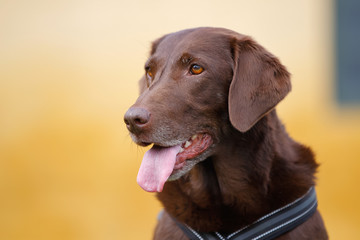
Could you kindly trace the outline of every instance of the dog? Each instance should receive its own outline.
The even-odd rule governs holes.
[[[275,107],[291,90],[290,75],[278,59],[250,37],[227,29],[205,27],[184,30],[166,35],[153,42],[149,58],[145,65],[145,73],[140,82],[140,95],[133,106],[125,113],[124,120],[134,142],[141,146],[154,145],[145,154],[138,173],[137,182],[145,191],[156,192],[164,208],[155,230],[154,239],[247,239],[235,237],[229,233],[235,233],[244,228],[247,232],[254,225],[261,223],[266,218],[298,203],[315,185],[315,174],[318,167],[311,149],[296,142],[289,137],[276,112]],[[262,236],[249,239],[329,239],[320,212],[315,208],[303,222],[272,236],[269,236],[279,227],[263,232]]]

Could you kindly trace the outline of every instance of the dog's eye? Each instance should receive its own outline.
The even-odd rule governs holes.
[[[151,80],[153,77],[153,73],[151,71],[147,71],[147,73],[146,73],[148,78]]]
[[[203,72],[204,70],[204,68],[199,65],[195,64],[191,66],[190,72],[195,75],[197,75]]]
[[[148,85],[151,83],[154,75],[153,76],[153,72],[152,72],[150,67],[146,67],[145,70],[146,77],[147,79]]]

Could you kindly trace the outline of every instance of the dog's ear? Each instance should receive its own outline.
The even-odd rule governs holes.
[[[229,94],[229,116],[231,124],[237,129],[242,132],[246,132],[259,120],[276,106],[287,94],[291,90],[290,75],[279,60],[249,37],[244,37],[241,39],[233,39],[231,44],[234,63],[233,79],[230,85]]]
[[[153,55],[155,53],[157,48],[160,43],[161,42],[165,39],[164,38],[168,36],[168,35],[169,34],[165,35],[159,38],[152,42],[152,46],[151,48],[150,55]]]

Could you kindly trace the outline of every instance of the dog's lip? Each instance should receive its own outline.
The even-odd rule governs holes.
[[[180,153],[189,147],[191,145],[186,146],[187,144],[192,143],[195,139],[203,137],[206,137],[210,139],[214,139],[213,138],[209,133],[205,132],[202,132],[194,134],[192,136],[188,138],[184,138],[176,140],[167,141],[161,142],[153,142],[141,141],[137,142],[137,144],[143,147],[148,147],[146,146],[153,145],[159,147],[165,147],[163,148],[171,147],[179,145],[181,145]]]
[[[206,150],[213,144],[213,140],[211,136],[209,134],[205,133],[199,133],[194,135],[186,141],[182,143],[180,150],[176,157],[176,163],[175,161],[174,171],[180,170],[185,166],[187,161],[192,161],[190,160],[194,159],[200,155]]]
[[[137,144],[143,147],[146,147],[154,143],[148,142],[138,142]]]
[[[145,142],[147,141],[138,142],[138,145],[145,147],[151,145],[162,148],[167,148],[176,146],[180,146],[179,152],[177,153],[174,168],[174,172],[181,170],[185,166],[187,161],[190,161],[200,155],[212,145],[214,141],[213,137],[209,133],[205,132],[199,132],[184,140],[184,138],[165,142]]]
[[[168,142],[165,144],[152,143],[155,144],[145,153],[139,171],[137,179],[138,183],[144,190],[152,192],[156,191],[161,193],[165,182],[175,180],[182,176],[189,171],[200,161],[205,159],[202,154],[213,144],[212,137],[208,134],[201,133],[203,134],[196,134],[184,141],[174,140]],[[146,142],[142,143],[146,145]]]
[[[182,140],[179,139],[166,142],[151,142],[141,141],[137,144],[144,147],[151,145],[163,148],[173,147],[173,146],[181,145],[179,152],[176,156],[177,157],[175,165],[175,170],[181,169],[185,162],[194,158],[198,156],[213,144],[213,137],[209,133],[205,132],[199,132],[186,139],[183,138]]]
[[[213,137],[209,133],[205,132],[200,132],[193,135],[185,140],[181,139],[174,140],[167,142],[150,142],[152,143],[146,142],[142,142],[139,145],[147,146],[152,144],[157,147],[164,148],[168,148],[176,146],[179,146],[179,151],[176,155],[176,158],[172,173],[171,175],[182,171],[187,168],[190,163],[187,162],[194,160],[209,148],[214,142]]]

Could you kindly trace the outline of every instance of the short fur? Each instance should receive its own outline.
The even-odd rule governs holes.
[[[195,133],[206,132],[212,136],[214,143],[204,154],[204,158],[189,171],[177,180],[167,182],[158,197],[166,209],[155,230],[154,239],[187,239],[183,232],[176,226],[171,216],[199,231],[208,232],[216,231],[233,232],[253,222],[264,215],[291,202],[305,194],[310,187],[315,185],[315,174],[318,166],[310,149],[296,142],[289,137],[279,119],[274,108],[287,94],[291,90],[290,75],[278,59],[249,37],[229,30],[217,28],[200,28],[181,31],[164,36],[153,43],[147,69],[151,68],[153,78],[143,77],[140,82],[141,95],[131,109],[146,109],[146,123],[139,127],[127,125],[135,142],[141,145],[156,144],[164,146],[170,146],[186,140]],[[321,215],[317,211],[309,220],[277,239],[328,239]],[[204,67],[204,72],[198,75],[189,74],[189,68],[193,62]],[[129,123],[130,113],[124,118]]]

